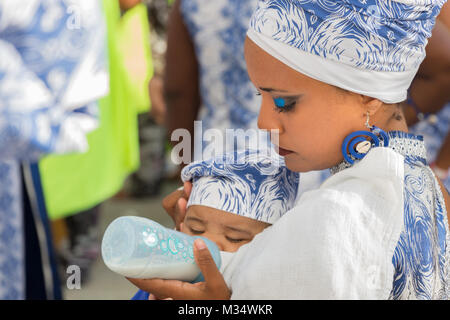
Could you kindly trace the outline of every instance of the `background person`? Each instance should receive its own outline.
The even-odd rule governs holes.
[[[85,152],[88,148],[86,134],[98,126],[96,100],[108,93],[108,74],[105,67],[105,28],[99,1],[84,0],[76,1],[6,0],[0,2],[0,138],[0,244],[0,299],[60,299],[61,294],[50,230],[37,161],[45,154],[54,153]]]
[[[405,116],[411,132],[415,134],[423,135],[426,144],[428,159],[432,168],[437,176],[442,180],[447,190],[450,190],[450,177],[449,173],[450,163],[450,102],[450,7],[448,1],[443,7],[439,15],[431,37],[427,45],[426,50],[427,55],[418,72],[409,90],[409,96],[405,104]]]

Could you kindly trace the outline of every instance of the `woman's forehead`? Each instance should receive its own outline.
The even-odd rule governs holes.
[[[258,89],[268,91],[263,89],[272,89],[269,91],[286,92],[297,92],[300,87],[306,87],[312,85],[318,86],[319,82],[298,72],[272,56],[261,48],[249,38],[247,37],[245,44],[245,57],[247,64],[247,68],[250,79]]]

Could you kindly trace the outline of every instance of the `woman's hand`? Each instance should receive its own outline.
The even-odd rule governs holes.
[[[206,245],[201,239],[197,239],[194,243],[194,254],[195,260],[201,271],[206,281],[193,284],[186,282],[175,280],[151,279],[134,279],[126,278],[140,289],[150,293],[158,299],[164,299],[171,298],[177,300],[226,300],[230,299],[231,294],[222,275],[218,269]]]
[[[162,202],[162,205],[166,212],[170,215],[174,222],[177,230],[179,231],[181,222],[183,222],[186,212],[187,201],[190,195],[192,188],[192,184],[189,182],[185,182],[182,190],[178,189],[173,192],[164,198]]]

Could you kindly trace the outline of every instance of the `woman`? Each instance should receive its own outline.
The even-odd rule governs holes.
[[[450,240],[447,214],[449,197],[426,163],[425,149],[421,138],[408,134],[405,120],[399,103],[406,99],[407,90],[424,56],[424,49],[435,19],[443,3],[417,0],[391,1],[284,1],[261,1],[253,16],[245,48],[249,76],[263,97],[258,124],[261,129],[279,129],[279,151],[290,169],[301,172],[330,168],[333,174],[320,188],[303,194],[296,206],[274,225],[257,236],[251,243],[240,248],[228,266],[223,277],[213,266],[210,256],[201,241],[196,243],[196,259],[205,277],[205,283],[193,285],[175,281],[153,280],[130,280],[142,289],[150,291],[158,297],[184,298],[287,299],[449,299],[449,281]],[[176,203],[183,209],[186,203],[182,200]]]

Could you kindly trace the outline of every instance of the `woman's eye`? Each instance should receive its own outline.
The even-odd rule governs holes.
[[[287,112],[293,109],[296,103],[296,101],[287,101],[286,99],[282,98],[274,98],[275,110],[278,112]]]
[[[274,98],[273,101],[275,105],[275,110],[278,112],[287,112],[292,110],[297,102],[298,101],[289,99],[282,98]]]
[[[274,102],[276,107],[280,108],[284,108],[286,105],[286,100],[282,98],[274,98]]]

